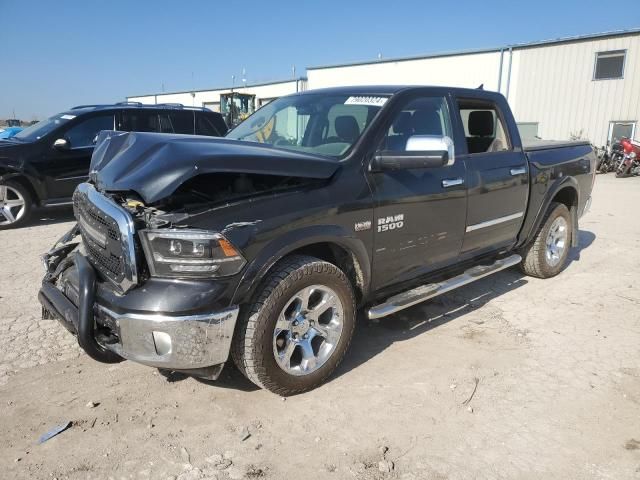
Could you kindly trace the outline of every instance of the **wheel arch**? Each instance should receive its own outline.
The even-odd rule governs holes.
[[[9,180],[19,183],[28,191],[34,204],[39,204],[42,197],[40,190],[29,176],[19,172],[15,172],[0,166],[0,184],[4,183]]]
[[[288,256],[297,254],[313,256],[337,266],[343,270],[351,282],[356,296],[357,302],[360,303],[368,297],[371,277],[371,267],[368,252],[363,242],[349,235],[339,226],[316,226],[288,233],[265,247],[254,260],[250,262],[233,296],[232,304],[244,303],[253,296],[264,278],[274,269],[279,261]]]
[[[572,226],[572,234],[571,243],[573,247],[577,246],[578,238],[578,216],[579,194],[579,184],[575,178],[567,176],[559,179],[550,186],[536,215],[535,220],[526,237],[526,240],[522,243],[525,245],[531,242],[535,236],[552,204],[555,202],[564,204],[569,210],[571,216]]]

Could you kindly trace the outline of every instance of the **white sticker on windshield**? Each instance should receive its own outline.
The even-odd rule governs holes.
[[[61,115],[60,119],[70,120],[75,118],[77,116],[73,115],[65,114],[66,115]]]
[[[358,105],[375,106],[382,107],[388,99],[388,97],[370,96],[351,96],[343,103],[346,105]]]

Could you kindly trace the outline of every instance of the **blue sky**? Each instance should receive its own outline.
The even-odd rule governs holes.
[[[230,85],[233,74],[239,82],[244,67],[248,83],[290,78],[294,64],[298,75],[303,75],[307,66],[375,59],[379,53],[384,57],[405,56],[461,49],[492,47],[514,43],[639,27],[637,2],[629,0],[567,0],[523,2],[459,0],[455,2],[401,1],[368,1],[326,0],[314,2],[296,1],[157,1],[0,0],[0,47],[2,51],[0,74],[0,118],[10,117],[14,109],[17,117],[27,120],[47,116],[77,104],[119,101],[128,95],[166,91],[199,89]]]

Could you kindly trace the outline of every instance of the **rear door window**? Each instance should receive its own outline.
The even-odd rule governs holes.
[[[173,125],[172,124],[171,119],[168,114],[164,113],[158,114],[160,131],[162,133],[174,133]]]
[[[194,135],[194,115],[192,111],[177,111],[167,114],[170,120],[173,128],[173,133],[183,134],[187,134]]]
[[[213,124],[208,117],[196,111],[196,135],[215,136],[220,136],[220,133]]]
[[[458,100],[459,112],[463,125],[469,154],[475,154],[489,152],[494,152],[507,151],[512,149],[510,140],[508,136],[503,117],[497,106],[490,102],[474,100]]]
[[[120,131],[141,132],[159,132],[160,128],[158,115],[156,112],[148,111],[131,111],[127,110],[122,113],[122,120],[119,127]]]

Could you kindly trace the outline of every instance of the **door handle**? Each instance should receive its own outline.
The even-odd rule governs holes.
[[[446,179],[442,180],[442,187],[447,188],[455,186],[462,185],[464,182],[463,178],[454,178],[452,179]]]
[[[510,171],[511,176],[515,176],[519,175],[526,174],[526,168],[524,167],[519,167],[517,168],[511,168]]]

